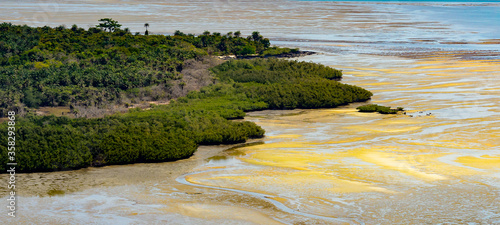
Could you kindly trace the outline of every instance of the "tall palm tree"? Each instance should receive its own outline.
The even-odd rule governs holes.
[[[148,31],[149,23],[145,23],[144,26],[146,28],[145,35],[148,35],[150,33]]]

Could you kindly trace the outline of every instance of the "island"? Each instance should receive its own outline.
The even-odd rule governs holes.
[[[17,172],[34,172],[68,170],[88,167],[146,162],[164,162],[190,157],[200,145],[209,145],[241,143],[253,138],[263,137],[265,132],[261,127],[252,122],[234,120],[244,118],[246,112],[265,109],[328,108],[370,100],[372,93],[360,87],[341,83],[342,71],[318,64],[284,59],[275,56],[289,57],[303,53],[296,49],[272,47],[269,40],[256,31],[246,38],[238,31],[225,34],[205,32],[199,35],[187,34],[177,31],[172,35],[134,34],[110,18],[104,18],[99,25],[86,30],[75,25],[71,27],[33,27],[14,25],[7,23],[0,23],[0,117],[10,116],[9,112],[15,112],[15,159],[17,163]],[[9,160],[7,150],[12,147],[5,137],[1,139],[0,171],[5,172]],[[40,114],[37,110],[42,107],[58,107],[64,109],[60,116]],[[0,133],[7,134],[9,123],[3,121],[0,125]],[[221,59],[220,56],[234,55],[236,59]]]

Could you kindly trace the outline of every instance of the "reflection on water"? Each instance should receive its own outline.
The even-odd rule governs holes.
[[[94,8],[109,4],[117,7],[115,19],[128,23],[132,28],[141,29],[137,21],[147,20],[157,32],[172,32],[177,29],[189,32],[199,32],[207,29],[222,31],[242,30],[247,33],[256,30],[275,37],[273,43],[288,46],[295,46],[322,52],[299,59],[325,64],[344,71],[343,82],[363,87],[375,93],[371,103],[407,108],[407,115],[386,115],[356,112],[355,108],[365,103],[358,103],[334,109],[250,112],[245,119],[257,123],[267,131],[267,136],[256,143],[238,146],[222,151],[202,147],[193,158],[172,163],[146,164],[85,169],[77,171],[20,175],[20,209],[17,224],[40,222],[65,224],[76,221],[81,224],[99,220],[105,223],[133,223],[162,222],[170,224],[311,224],[339,223],[360,224],[482,223],[489,224],[500,223],[500,61],[496,50],[499,36],[483,21],[484,26],[461,28],[457,18],[443,21],[431,18],[440,9],[451,15],[458,11],[478,15],[477,10],[484,10],[489,17],[500,9],[497,3],[471,5],[435,3],[404,4],[400,3],[367,4],[327,2],[284,4],[280,1],[265,3],[219,1],[205,2],[161,2],[87,1],[83,3],[67,1],[58,10],[70,13],[79,3]],[[90,11],[69,19],[63,14],[53,15],[51,24],[60,24],[64,18],[73,23],[86,24],[95,22],[102,14]],[[19,16],[0,13],[14,21],[33,9],[21,3]],[[133,6],[137,12],[128,18],[121,14]],[[0,190],[5,194],[3,175]],[[206,8],[212,3],[221,7]],[[245,20],[234,20],[234,14]],[[478,23],[480,16],[470,22]],[[194,13],[200,17],[185,16]]]

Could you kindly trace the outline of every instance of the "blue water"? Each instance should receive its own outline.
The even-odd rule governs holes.
[[[385,3],[383,2],[398,3],[439,2],[441,4],[429,5],[402,5],[397,8],[398,11],[404,12],[415,17],[420,17],[431,20],[437,21],[454,26],[459,30],[468,31],[485,35],[484,38],[500,38],[500,4],[495,6],[487,5],[477,5],[477,3],[500,3],[500,0],[482,0],[460,1],[438,0],[409,0],[405,1],[385,0],[298,0],[301,1],[334,2],[367,2],[367,4],[374,3]],[[442,4],[443,3],[461,3],[456,5],[450,4]]]
[[[430,19],[433,19],[442,23],[453,25],[454,29],[466,32],[472,32],[480,35],[482,38],[500,38],[500,7],[468,6],[426,6],[413,6],[412,9],[416,15],[420,14]],[[473,35],[478,37],[479,35]]]
[[[58,1],[55,6],[46,3],[16,2],[0,0],[0,21],[37,26],[55,26],[76,24],[85,28],[95,25],[97,20],[105,16],[116,19],[134,32],[144,32],[144,22],[151,24],[152,32],[160,34],[172,34],[176,29],[188,33],[199,34],[206,30],[223,33],[240,30],[245,36],[257,30],[264,36],[270,38],[273,44],[281,44],[285,41],[299,41],[298,45],[310,46],[312,42],[328,51],[337,53],[342,52],[371,53],[383,51],[393,52],[424,51],[499,51],[499,46],[495,44],[476,44],[488,39],[500,39],[500,0],[451,1],[437,0],[398,1],[358,0],[301,0],[257,2],[242,0],[227,1],[221,0],[184,2],[180,0],[164,1],[139,1],[135,4],[125,0],[113,1]],[[335,45],[350,44],[349,48],[343,49]]]

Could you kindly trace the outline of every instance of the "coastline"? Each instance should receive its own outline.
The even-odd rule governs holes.
[[[249,56],[236,56],[237,59],[245,59],[264,58],[292,58],[303,57],[305,56],[318,54],[318,52],[310,51],[302,51],[300,50],[296,52],[284,53],[276,55],[257,56],[247,55]]]

